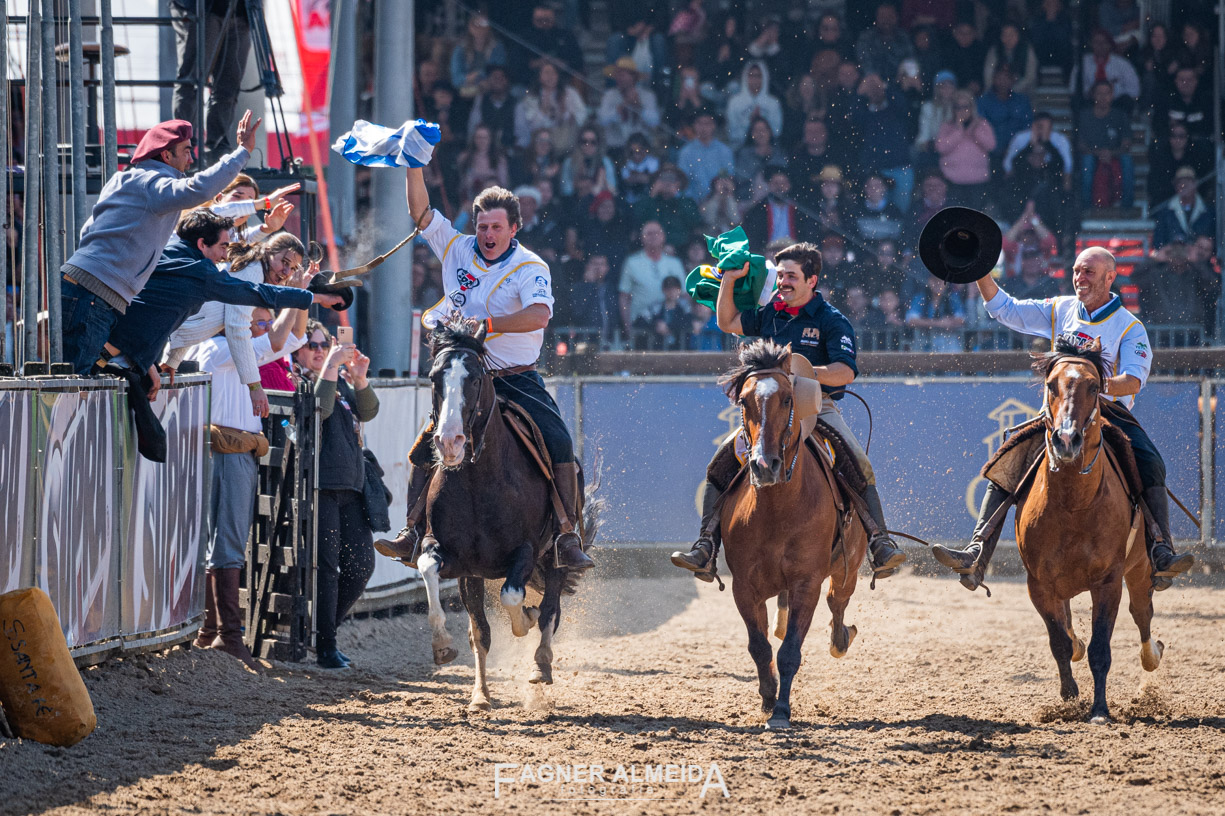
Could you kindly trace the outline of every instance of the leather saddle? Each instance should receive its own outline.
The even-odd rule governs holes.
[[[539,428],[525,409],[514,401],[498,396],[497,407],[501,412],[503,419],[515,437],[539,468],[548,481],[552,484],[553,476],[551,459]],[[409,454],[409,461],[414,467],[430,469],[434,466],[434,457],[431,440],[436,425],[432,419],[419,436]]]

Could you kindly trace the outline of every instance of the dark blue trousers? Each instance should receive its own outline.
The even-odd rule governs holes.
[[[1146,432],[1127,408],[1117,401],[1102,400],[1102,414],[1127,435],[1131,445],[1144,489],[1152,487],[1165,487],[1166,467],[1160,454]]]
[[[494,378],[494,386],[497,394],[515,402],[523,407],[539,427],[552,461],[557,464],[574,463],[575,459],[573,443],[570,433],[553,398],[548,392],[539,373],[534,370]]]

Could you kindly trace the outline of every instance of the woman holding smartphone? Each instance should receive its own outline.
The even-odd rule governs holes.
[[[321,421],[318,479],[317,524],[316,654],[319,667],[327,669],[346,669],[351,663],[337,647],[335,630],[363,592],[374,569],[372,534],[366,515],[363,494],[365,468],[359,424],[373,419],[379,408],[378,399],[367,378],[370,359],[352,344],[351,327],[339,327],[338,342],[333,343],[325,327],[312,319],[307,326],[307,343],[294,354],[304,379],[313,383]]]

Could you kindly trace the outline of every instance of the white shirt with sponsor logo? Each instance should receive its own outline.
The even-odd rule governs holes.
[[[248,388],[242,381],[237,371],[229,343],[224,335],[218,335],[194,346],[187,351],[186,359],[198,361],[201,370],[213,373],[211,396],[210,422],[215,425],[256,433],[261,432],[261,419],[253,414]],[[257,365],[262,365],[284,356],[291,354],[305,344],[306,336],[298,337],[291,332],[281,350],[273,351],[268,333],[253,339],[251,343]]]
[[[457,310],[467,317],[480,319],[510,315],[536,303],[546,304],[552,317],[554,300],[551,289],[551,274],[547,265],[540,257],[517,242],[500,258],[490,263],[478,253],[475,236],[460,234],[442,214],[435,210],[431,222],[422,233],[442,265],[443,298],[425,311],[421,322],[429,330],[452,310]],[[497,369],[533,364],[538,360],[543,342],[543,329],[532,332],[490,334],[486,341],[491,365]]]
[[[986,305],[987,312],[1004,325],[1016,331],[1053,340],[1061,333],[1072,333],[1084,339],[1101,338],[1103,352],[1102,359],[1108,376],[1126,374],[1136,377],[1143,388],[1151,369],[1152,351],[1147,333],[1141,321],[1123,307],[1118,295],[1113,295],[1110,301],[1091,315],[1075,296],[1062,296],[1040,300],[1016,300],[1002,289]],[[1130,409],[1134,405],[1135,395],[1106,397],[1120,402]]]

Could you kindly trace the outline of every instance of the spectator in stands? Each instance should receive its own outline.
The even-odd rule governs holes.
[[[1037,14],[1029,19],[1028,30],[1029,37],[1041,67],[1049,66],[1059,68],[1065,80],[1073,64],[1072,45],[1068,33],[1073,30],[1071,18],[1062,0],[1042,0],[1040,9]]]
[[[852,62],[844,62],[839,65],[837,75],[837,83],[829,97],[825,119],[829,127],[830,148],[833,152],[835,164],[849,168],[854,164],[863,145],[863,141],[855,129],[857,112],[862,103],[859,91],[861,77],[858,67]]]
[[[952,71],[942,70],[935,74],[933,84],[933,95],[931,99],[924,101],[920,107],[918,129],[915,141],[916,171],[936,166],[938,162],[934,144],[941,125],[954,119],[954,100],[956,92],[956,79]]]
[[[1039,247],[1027,243],[1021,248],[1019,270],[1007,284],[1010,295],[1018,300],[1042,300],[1061,295],[1059,283],[1050,276],[1050,256]]]
[[[459,157],[459,164],[462,170],[459,193],[464,200],[472,198],[487,186],[491,186],[489,180],[498,186],[505,187],[510,184],[510,177],[508,160],[501,146],[493,137],[492,131],[488,127],[481,125],[473,130],[466,149]]]
[[[732,148],[715,138],[717,125],[714,114],[707,110],[700,111],[694,121],[695,138],[683,146],[679,152],[677,161],[679,168],[690,180],[685,195],[695,201],[706,195],[714,178],[721,173],[731,174],[734,170],[735,159]]]
[[[953,203],[958,205],[981,208],[991,173],[989,156],[997,144],[993,129],[988,121],[977,115],[972,94],[965,90],[956,92],[954,103],[954,120],[944,123],[939,129],[936,141],[937,152],[940,156],[940,169],[950,186],[950,197]]]
[[[739,197],[743,199],[756,200],[762,194],[758,191],[765,187],[765,175],[776,167],[787,167],[787,159],[776,143],[769,123],[764,117],[756,117],[750,125],[750,138],[736,151],[735,170]]]
[[[651,332],[649,347],[654,350],[678,351],[690,348],[692,329],[692,314],[682,297],[683,292],[680,278],[668,275],[661,284],[663,300],[646,321]]]
[[[450,65],[451,84],[463,99],[473,99],[487,90],[486,83],[487,72],[492,66],[506,66],[506,48],[493,34],[488,17],[478,12],[470,17],[464,38],[452,50]]]
[[[1210,77],[1214,57],[1220,53],[1215,51],[1209,38],[1196,22],[1188,19],[1182,26],[1181,41],[1178,45],[1176,51],[1176,61],[1179,68],[1187,67],[1192,68],[1201,79]]]
[[[767,244],[785,238],[796,242],[800,237],[815,233],[815,226],[806,214],[800,211],[790,196],[790,180],[785,168],[776,167],[768,171],[767,182],[767,195],[764,200],[747,210],[744,215],[743,226],[751,248],[763,247]]]
[[[1014,92],[1029,96],[1037,86],[1038,59],[1032,45],[1022,34],[1019,25],[1007,21],[1000,29],[997,41],[990,46],[986,56],[983,72],[984,87],[992,85],[996,69],[1001,66],[1007,66],[1012,74]]]
[[[729,11],[723,15],[716,26],[712,28],[712,34],[702,51],[711,54],[710,58],[697,60],[703,79],[722,90],[739,77],[747,55],[747,43],[741,29],[738,11]]]
[[[643,224],[641,231],[642,250],[631,255],[627,258],[623,267],[618,288],[621,325],[625,337],[633,337],[632,330],[636,323],[649,319],[664,300],[663,283],[667,277],[683,278],[685,274],[680,262],[675,256],[665,254],[666,234],[660,222],[652,220]]]
[[[474,101],[472,111],[469,117],[469,135],[479,126],[488,127],[496,142],[504,149],[509,149],[515,146],[515,113],[517,105],[516,100],[511,96],[509,77],[505,66],[495,65],[489,67],[482,85],[482,91]]]
[[[828,126],[822,119],[812,119],[805,122],[803,128],[803,138],[788,163],[796,200],[804,207],[815,207],[820,198],[820,174],[831,162],[828,138]]]
[[[414,258],[412,272],[412,301],[416,308],[426,309],[442,300],[444,293],[438,282],[440,275],[431,273],[431,265],[424,261]]]
[[[1131,122],[1129,116],[1112,104],[1112,91],[1110,83],[1103,80],[1093,85],[1093,106],[1081,114],[1077,130],[1082,162],[1081,202],[1099,208],[1111,206],[1121,199],[1123,208],[1131,207],[1134,200],[1134,167],[1130,153]]]
[[[1196,173],[1192,167],[1183,166],[1176,171],[1174,179],[1175,197],[1166,205],[1156,210],[1153,237],[1153,246],[1158,249],[1176,240],[1191,244],[1197,236],[1215,236],[1215,211],[1198,193]]]
[[[538,74],[545,63],[558,63],[567,67],[569,75],[581,75],[584,69],[582,50],[576,37],[569,29],[557,27],[556,13],[551,5],[539,1],[532,10],[531,25],[522,35],[525,45],[521,47],[517,64],[522,68],[518,80],[525,84]],[[578,120],[584,121],[585,116]]]
[[[1214,118],[1210,83],[1201,81],[1195,70],[1190,67],[1180,67],[1174,76],[1174,87],[1164,98],[1159,97],[1153,113],[1153,127],[1159,136],[1176,123],[1183,124],[1193,138],[1211,138]]]
[[[442,133],[442,142],[453,142],[458,145],[463,144],[468,134],[468,123],[470,116],[471,104],[469,100],[462,99],[448,83],[440,82],[433,86],[431,93],[420,101],[422,116],[438,125]]]
[[[919,62],[912,58],[902,62],[893,81],[893,87],[896,96],[905,112],[907,138],[912,143],[917,136],[918,120],[922,105],[927,98],[924,79],[921,75]]]
[[[670,127],[680,135],[682,139],[692,139],[693,121],[707,105],[703,96],[700,77],[698,69],[692,65],[682,66],[677,74],[677,86],[673,94],[673,103],[665,110],[665,117]]]
[[[952,27],[952,40],[947,47],[944,61],[945,67],[953,72],[956,77],[958,87],[968,89],[974,96],[982,89],[983,69],[986,58],[986,47],[981,40],[977,31],[972,23],[962,20]]]
[[[250,534],[258,493],[258,448],[266,445],[259,416],[251,412],[246,387],[239,377],[226,335],[217,335],[190,349],[190,359],[198,363],[201,370],[212,374],[209,423],[215,429],[211,434],[211,466],[212,486],[209,511],[209,534],[205,554],[205,616],[194,645],[200,648],[213,648],[237,658],[258,674],[264,671],[243,642],[243,622],[240,601],[240,573],[246,561],[246,544]],[[297,349],[305,342],[307,311],[287,309],[274,322],[270,310],[256,308],[249,328],[254,353],[253,362],[262,365]]]
[[[875,173],[868,176],[863,185],[862,200],[855,219],[856,232],[863,242],[874,242],[884,240],[896,240],[902,233],[903,215],[887,197],[887,186],[883,178]]]
[[[843,175],[840,169],[833,165],[827,165],[818,176],[820,197],[815,208],[818,221],[824,229],[843,231],[852,230],[852,216],[843,183]]]
[[[1033,109],[1028,96],[1013,90],[1013,76],[1010,68],[1006,65],[1002,65],[996,69],[992,82],[992,90],[979,98],[977,104],[978,113],[990,123],[996,140],[995,156],[1002,161],[1002,154],[1014,136],[1029,129],[1033,119]]]
[[[900,61],[914,57],[913,48],[908,34],[898,26],[899,18],[897,6],[890,2],[880,3],[876,8],[874,25],[862,32],[857,39],[855,50],[856,60],[863,71],[889,77],[896,75]]]
[[[605,190],[616,194],[617,173],[611,159],[605,154],[601,140],[601,131],[594,127],[583,127],[579,133],[576,147],[563,162],[559,179],[559,192],[566,197],[573,196],[580,187],[586,190],[588,195],[595,195]],[[580,183],[584,180],[589,181],[589,187]]]
[[[1014,135],[1008,145],[1003,158],[1003,168],[1006,174],[1012,174],[1015,163],[1027,147],[1044,153],[1057,152],[1065,173],[1070,177],[1072,170],[1072,158],[1071,143],[1065,135],[1055,130],[1053,117],[1049,112],[1041,111],[1036,113],[1029,128]]]
[[[930,352],[964,352],[964,343],[961,329],[965,326],[966,315],[962,296],[945,281],[933,275],[927,275],[926,289],[915,294],[911,300],[905,319],[906,325],[919,330],[915,339],[915,350]]]
[[[769,14],[757,25],[757,34],[748,44],[746,48],[749,59],[756,60],[764,64],[769,75],[775,77],[777,84],[782,87],[788,84],[788,76],[786,68],[787,56],[780,42],[781,23],[778,17]]]
[[[610,267],[609,259],[604,254],[592,254],[586,259],[581,278],[572,284],[569,299],[571,306],[569,325],[598,333],[599,338],[608,338],[616,319],[617,307],[615,288],[608,278]]]
[[[647,138],[640,134],[634,134],[629,139],[626,146],[626,157],[619,174],[620,180],[618,187],[625,202],[632,205],[648,195],[651,179],[660,167],[659,159],[653,155]]]
[[[1140,8],[1135,0],[1103,0],[1098,8],[1098,26],[1113,37],[1115,51],[1128,57],[1134,57],[1139,49],[1142,36]]]
[[[841,18],[836,13],[828,12],[820,17],[817,28],[817,38],[814,44],[814,54],[824,50],[833,50],[841,59],[849,59],[854,57],[854,47],[845,34]]]
[[[234,148],[230,141],[241,83],[251,46],[251,38],[246,4],[232,0],[205,3],[204,42],[197,42],[196,14],[197,0],[171,0],[169,10],[175,34],[178,80],[174,86],[172,101],[173,119],[194,121],[198,94],[204,93],[206,81],[210,92],[205,110],[204,134],[204,150],[207,163],[219,161]],[[204,49],[207,78],[199,79],[195,77],[198,49]]]
[[[623,56],[605,69],[605,73],[613,78],[615,85],[604,92],[597,114],[597,120],[603,128],[606,143],[611,149],[620,150],[632,134],[640,134],[649,138],[660,123],[660,113],[655,94],[639,81],[647,75],[639,72],[635,58],[631,56]]]
[[[908,111],[896,93],[891,95],[885,82],[879,75],[869,73],[862,80],[859,90],[862,100],[854,118],[854,127],[863,140],[859,158],[859,165],[863,172],[878,172],[894,184],[890,199],[900,212],[908,212],[914,185],[914,170],[910,160],[913,135],[909,132]]]
[[[820,119],[825,113],[825,100],[812,73],[802,75],[789,89],[784,96],[785,106],[783,132],[779,138],[780,142],[789,149],[802,139],[804,125],[811,119]]]
[[[702,203],[700,207],[703,229],[708,235],[719,235],[742,223],[741,208],[735,194],[735,181],[727,174],[721,174],[712,181],[711,193]]]
[[[308,326],[309,344],[295,355],[304,375],[313,387],[321,421],[317,477],[317,568],[316,599],[313,618],[316,628],[316,661],[321,669],[348,669],[352,662],[337,648],[336,629],[361,595],[374,569],[373,535],[366,517],[363,493],[365,482],[365,461],[359,423],[371,421],[378,413],[379,401],[367,378],[370,360],[352,344],[331,343],[331,338],[322,325],[312,320]]]
[[[442,69],[435,60],[428,58],[418,63],[416,71],[412,79],[413,83],[413,98],[421,101],[422,105],[432,105],[432,101],[427,104],[427,100],[432,100],[435,87],[443,83]],[[422,112],[433,112],[427,108]]]
[[[1017,135],[1009,146],[1010,152],[1016,145],[1021,145],[1015,154],[1011,153],[1005,156],[1004,167],[1006,175],[1005,192],[1007,199],[1004,215],[1010,218],[1028,202],[1033,202],[1038,213],[1056,231],[1062,231],[1067,205],[1067,194],[1071,187],[1071,157],[1066,138],[1052,130],[1050,116],[1041,113],[1030,129]]]
[[[529,246],[548,263],[555,263],[564,245],[564,228],[560,218],[542,218],[544,201],[541,190],[535,186],[526,185],[515,188],[514,193],[519,198],[521,223],[517,234],[520,241]]]
[[[629,57],[633,62],[640,81],[646,81],[659,88],[664,80],[664,73],[670,66],[667,40],[663,34],[656,30],[651,18],[653,14],[647,8],[634,5],[633,10],[634,18],[624,32],[614,32],[609,36],[606,46],[606,61],[611,65],[619,64],[622,58]],[[615,143],[610,139],[610,145]]]
[[[1168,28],[1163,23],[1155,22],[1150,25],[1146,41],[1139,53],[1136,63],[1138,67],[1141,81],[1141,107],[1152,109],[1159,100],[1167,96],[1172,85],[1172,79],[1177,70],[1176,51],[1175,45],[1171,42]]]
[[[1206,140],[1191,138],[1185,124],[1179,122],[1171,124],[1167,138],[1153,141],[1148,153],[1149,170],[1146,182],[1150,209],[1156,209],[1174,196],[1174,175],[1178,168],[1188,166],[1194,170],[1197,178],[1205,176],[1212,172],[1214,164],[1212,145]]]
[[[1073,89],[1079,87],[1086,98],[1093,99],[1095,84],[1105,81],[1111,87],[1114,104],[1130,114],[1141,92],[1139,77],[1129,61],[1113,52],[1113,40],[1109,33],[1103,30],[1096,30],[1091,39],[1091,52],[1083,56],[1078,72],[1073,81]],[[1067,40],[1066,31],[1062,36]]]
[[[748,61],[742,70],[740,90],[729,99],[726,114],[728,139],[738,147],[748,136],[749,126],[754,118],[764,117],[770,125],[773,133],[781,132],[783,122],[781,105],[777,97],[770,94],[769,83],[769,74],[765,64],[759,61]]]
[[[709,33],[708,18],[704,5],[704,0],[691,0],[675,13],[668,28],[668,35],[673,41],[689,50],[693,47],[705,41]]]
[[[930,171],[922,179],[918,187],[919,199],[912,211],[908,225],[902,230],[902,239],[906,246],[917,246],[917,241],[922,229],[935,214],[948,206],[948,183],[938,171]]]
[[[896,290],[892,288],[884,288],[879,294],[857,328],[857,338],[861,350],[884,351],[900,351],[906,330],[905,316],[901,309],[901,300]]]
[[[872,307],[868,296],[863,286],[857,283],[849,285],[844,294],[843,303],[840,310],[847,318],[858,333],[870,315]]]
[[[530,143],[525,150],[520,150],[517,159],[512,165],[511,182],[516,185],[533,183],[543,179],[555,180],[560,176],[561,163],[554,148],[553,133],[547,128],[539,128],[532,134]]]
[[[595,196],[581,225],[582,243],[588,254],[601,254],[606,257],[612,269],[619,270],[625,255],[625,249],[630,240],[631,228],[627,222],[627,215],[612,193],[606,191]]]
[[[1190,344],[1196,334],[1202,337],[1210,333],[1220,290],[1220,278],[1204,260],[1184,241],[1176,239],[1155,250],[1150,257],[1135,268],[1130,281],[1137,287],[1141,312],[1148,325],[1191,326],[1196,330],[1189,336],[1184,332],[1175,333],[1174,338],[1178,345]]]
[[[820,246],[822,254],[822,277],[828,280],[851,280],[855,278],[855,270],[847,258],[845,237],[837,232],[826,232],[821,240]]]
[[[578,92],[568,83],[562,84],[558,67],[552,61],[545,61],[540,67],[529,93],[519,102],[515,112],[516,121],[515,125],[516,143],[520,148],[526,148],[533,133],[542,127],[551,131],[555,150],[560,154],[568,152],[574,145],[578,130],[587,119],[588,109]]]
[[[701,217],[696,201],[680,193],[686,182],[682,174],[673,166],[665,165],[653,180],[649,198],[640,200],[633,208],[636,223],[641,225],[651,220],[658,221],[664,227],[668,244],[681,247],[701,224]]]
[[[1043,220],[1032,200],[1023,205],[1021,213],[1004,234],[1002,245],[1005,274],[1012,276],[1019,274],[1023,250],[1035,249],[1048,258],[1058,253],[1058,242],[1056,236]]]

